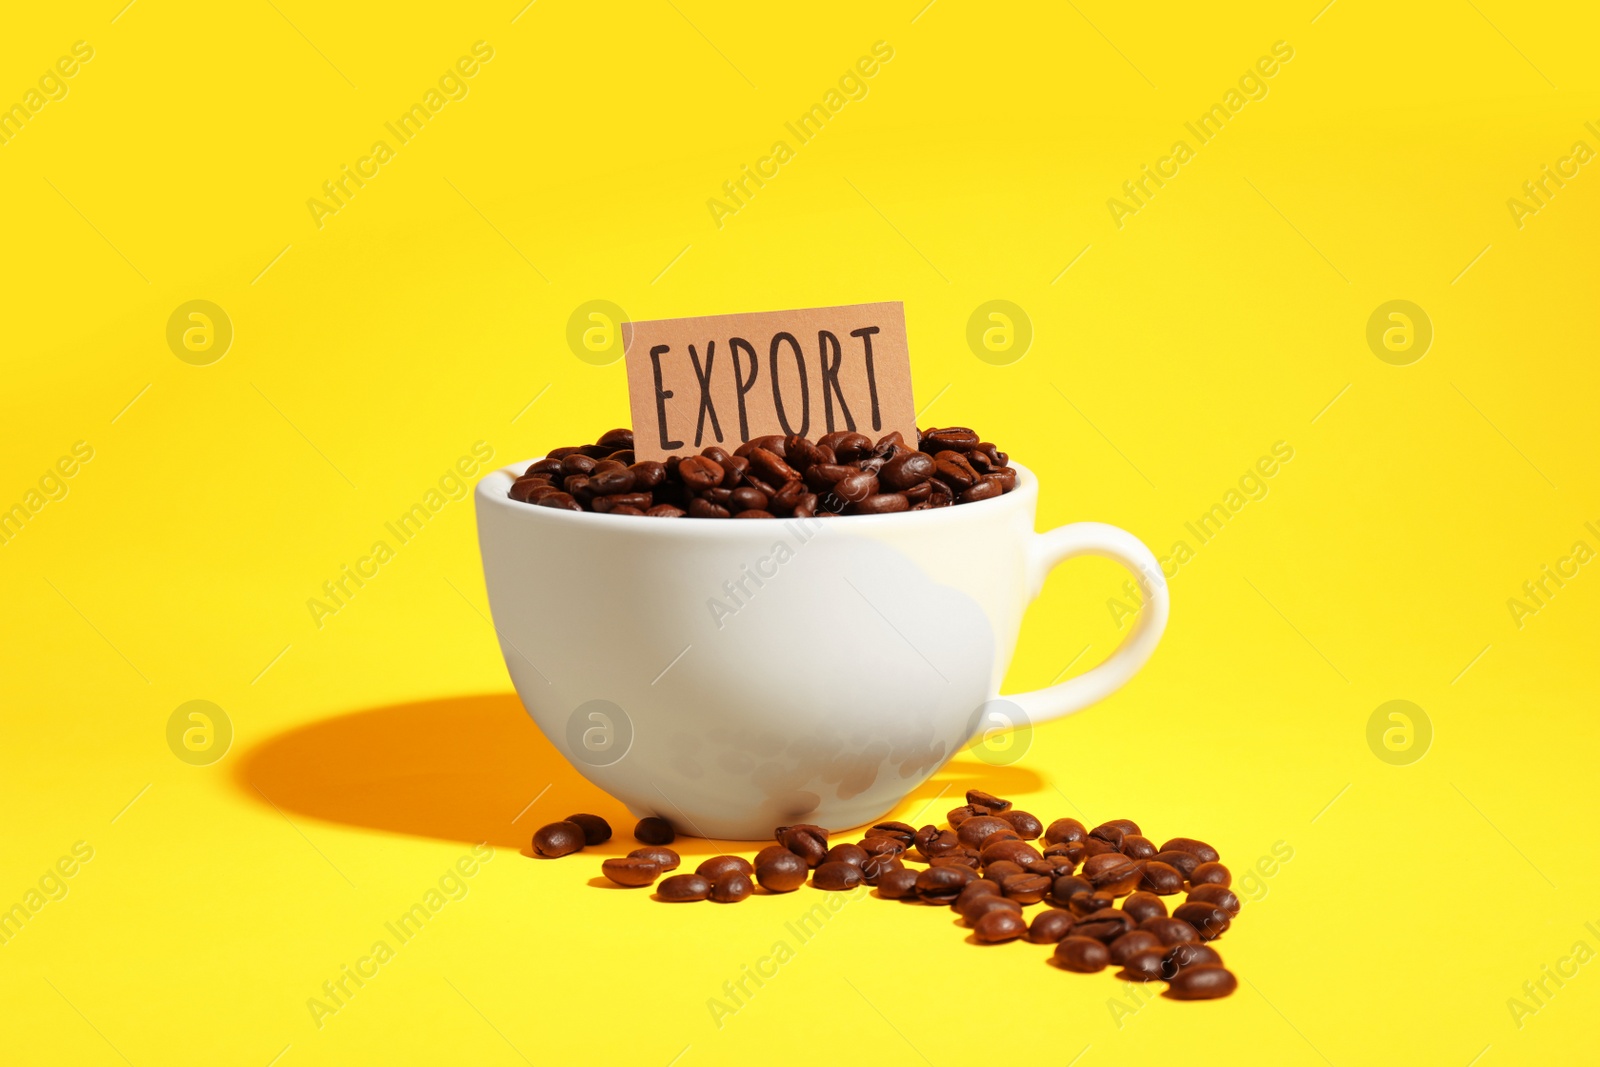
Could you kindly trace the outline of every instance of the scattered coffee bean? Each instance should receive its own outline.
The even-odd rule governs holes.
[[[1213,884],[1227,887],[1231,885],[1231,872],[1219,862],[1212,861],[1200,863],[1188,877],[1191,885]]]
[[[905,823],[892,821],[876,824],[865,833],[867,838],[884,836],[893,838],[900,841],[905,847],[909,847],[913,839],[916,829]]]
[[[1034,918],[1029,927],[1027,938],[1030,942],[1038,944],[1056,944],[1068,935],[1075,923],[1070,913],[1064,910],[1051,908],[1041,911]]]
[[[576,814],[567,816],[566,821],[577,825],[582,829],[586,845],[591,846],[600,844],[610,839],[612,835],[612,829],[606,820],[599,816],[591,814]]]
[[[1158,917],[1141,921],[1138,925],[1139,929],[1148,931],[1156,935],[1164,944],[1169,946],[1186,942],[1199,942],[1200,936],[1193,926],[1177,917]]]
[[[718,903],[735,903],[745,900],[753,894],[753,887],[750,876],[747,872],[733,869],[725,871],[716,878],[712,886],[709,899]]]
[[[667,845],[675,842],[676,834],[670,823],[660,817],[647,817],[639,821],[634,830],[635,839],[646,845]]]
[[[680,856],[674,850],[661,846],[648,846],[632,850],[628,855],[629,858],[635,858],[646,859],[656,863],[662,872],[674,870],[681,864]]]
[[[1074,896],[1093,893],[1093,886],[1085,879],[1075,875],[1068,874],[1059,876],[1054,881],[1049,895],[1051,902],[1059,906],[1067,906]]]
[[[977,878],[976,872],[964,867],[954,866],[929,867],[917,875],[915,884],[917,896],[925,902],[934,903],[950,903],[969,882]]]
[[[920,876],[919,872],[902,867],[884,873],[879,877],[877,889],[878,895],[885,899],[916,899],[915,886],[917,880]]]
[[[1143,864],[1130,860],[1119,853],[1109,853],[1092,858],[1085,864],[1084,873],[1097,892],[1105,893],[1115,897],[1129,895],[1140,883]],[[1107,861],[1091,870],[1091,865],[1103,860]]]
[[[1093,973],[1104,969],[1109,964],[1109,951],[1106,945],[1098,939],[1073,935],[1060,940],[1054,953],[1054,959],[1059,966],[1067,970],[1080,973]]]
[[[902,861],[898,855],[883,854],[869,856],[861,867],[864,883],[870,886],[875,886],[879,884],[882,877],[889,872],[905,869]]]
[[[1001,884],[1004,896],[1025,905],[1039,902],[1052,885],[1051,879],[1047,876],[1031,874],[1016,874],[1005,879]]]
[[[990,896],[997,897],[1001,895],[1000,887],[996,882],[984,878],[972,882],[963,888],[950,906],[957,912],[962,912],[966,906],[981,897]]]
[[[1045,831],[1044,838],[1047,843],[1051,844],[1082,841],[1088,834],[1083,824],[1078,820],[1070,818],[1062,818],[1053,821]]]
[[[870,856],[897,856],[905,852],[909,846],[897,836],[881,835],[868,835],[858,847]]]
[[[1086,894],[1080,894],[1073,897],[1068,901],[1068,908],[1075,916],[1082,918],[1092,913],[1110,908],[1114,906],[1116,900],[1107,894],[1095,892]]]
[[[1022,906],[1014,900],[998,896],[989,895],[976,898],[960,910],[964,922],[969,926],[975,926],[982,917],[992,911],[999,910],[1008,911],[1020,916],[1022,912]]]
[[[974,935],[977,940],[984,943],[999,943],[1014,940],[1027,932],[1028,926],[1020,914],[999,909],[993,910],[982,916],[974,927]]]
[[[1144,890],[1156,895],[1172,895],[1182,891],[1185,879],[1179,870],[1162,862],[1151,860],[1144,863],[1139,885]]]
[[[1121,906],[1127,912],[1138,922],[1157,917],[1165,917],[1168,913],[1165,903],[1157,896],[1149,892],[1141,891],[1132,894],[1125,899]]]
[[[860,867],[842,860],[833,860],[821,863],[814,870],[812,883],[815,888],[832,891],[843,891],[851,889],[862,884],[863,876]]]
[[[610,880],[620,885],[630,887],[641,887],[651,885],[663,870],[656,862],[645,858],[627,857],[605,859],[602,864],[602,873]]]
[[[1231,917],[1227,911],[1215,904],[1200,900],[1189,900],[1173,910],[1173,918],[1185,922],[1195,929],[1201,939],[1209,941],[1221,936],[1231,924]]]
[[[1212,999],[1229,995],[1237,988],[1237,978],[1223,966],[1207,964],[1187,967],[1180,971],[1171,982],[1165,995],[1173,999],[1184,1000]]]
[[[969,789],[966,793],[966,800],[969,805],[980,805],[995,813],[1003,812],[1012,809],[1012,802],[977,789]],[[939,431],[930,431],[931,434]]]
[[[957,836],[960,843],[969,847],[980,848],[988,837],[998,832],[1008,831],[1014,833],[1010,823],[1004,819],[996,816],[974,816],[961,823],[957,831]]]
[[[750,862],[741,857],[730,855],[722,855],[707,859],[697,866],[695,873],[713,882],[729,871],[741,873],[747,876],[753,874],[753,868]]]
[[[1135,952],[1122,963],[1123,968],[1118,977],[1128,981],[1155,981],[1163,979],[1163,961],[1166,950],[1163,945]]]
[[[841,843],[830,848],[824,856],[823,862],[843,862],[859,868],[863,867],[870,855],[862,846],[850,843]]]
[[[1108,944],[1117,938],[1135,928],[1134,920],[1126,913],[1118,909],[1107,907],[1098,910],[1082,917],[1073,929],[1076,936],[1091,937]]]
[[[1039,838],[1045,829],[1039,819],[1030,813],[1018,810],[1009,810],[999,813],[999,817],[1007,821],[1020,837],[1024,840],[1033,840]]]
[[[1198,943],[1179,943],[1168,948],[1164,957],[1162,977],[1169,981],[1184,968],[1192,966],[1223,963],[1220,955],[1209,945]]]
[[[819,826],[808,824],[799,824],[792,826],[779,827],[776,831],[776,838],[779,843],[804,860],[808,867],[814,868],[822,862],[828,850],[828,831]]]
[[[564,856],[584,848],[585,840],[583,829],[575,823],[564,821],[546,824],[535,832],[532,839],[532,849],[539,856],[549,858]]]
[[[1087,859],[1102,854],[1117,852],[1117,847],[1104,839],[1092,837],[1087,837],[1081,842],[1083,850],[1083,858]]]
[[[1173,850],[1160,851],[1152,857],[1153,861],[1164,863],[1179,871],[1187,880],[1197,866],[1202,862],[1196,854]]]
[[[1109,946],[1111,964],[1123,965],[1133,955],[1144,950],[1160,948],[1164,953],[1165,947],[1155,934],[1139,929],[1133,929],[1116,938]]]
[[[1152,858],[1158,851],[1149,839],[1137,834],[1129,834],[1124,837],[1120,849],[1124,855],[1136,860]]]
[[[1233,917],[1239,914],[1241,903],[1237,895],[1229,887],[1216,884],[1202,884],[1193,888],[1186,898],[1190,901],[1201,901],[1216,905]]]
[[[707,879],[697,874],[681,874],[671,876],[661,881],[657,886],[657,895],[663,902],[688,902],[705,900],[710,896],[712,885]]]
[[[1188,852],[1199,857],[1200,862],[1217,862],[1220,858],[1217,850],[1204,842],[1192,838],[1178,837],[1167,840],[1160,848],[1160,852],[1175,851]]]
[[[782,854],[771,856],[755,865],[756,883],[770,892],[789,892],[797,889],[804,884],[808,870],[806,861],[786,848]]]

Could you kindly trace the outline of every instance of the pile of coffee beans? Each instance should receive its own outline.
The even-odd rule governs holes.
[[[1018,941],[1055,946],[1050,962],[1060,970],[1089,974],[1115,965],[1123,981],[1166,981],[1168,999],[1209,1000],[1233,993],[1238,982],[1212,944],[1228,930],[1242,907],[1216,849],[1195,838],[1174,837],[1157,846],[1132,820],[1117,819],[1089,828],[1077,819],[1061,818],[1047,824],[990,793],[969,789],[966,804],[949,812],[945,826],[884,822],[869,828],[859,842],[830,843],[830,831],[810,823],[777,827],[774,841],[751,859],[725,854],[705,860],[693,872],[662,877],[680,866],[671,825],[658,817],[640,820],[633,835],[644,846],[601,863],[602,874],[620,887],[654,887],[658,901],[738,903],[761,889],[770,895],[791,892],[805,885],[832,892],[872,885],[881,899],[953,908],[980,945]],[[563,856],[610,839],[612,829],[598,816],[578,813],[535,832],[532,850],[541,857]],[[1167,899],[1185,895],[1169,912]],[[1028,920],[1026,908],[1044,904]]]
[[[1016,488],[1017,474],[1005,454],[964,426],[923,430],[914,449],[895,431],[875,441],[860,433],[840,431],[826,434],[814,442],[798,435],[757,437],[730,453],[718,446],[707,447],[697,456],[673,456],[663,461],[634,461],[632,430],[618,428],[603,435],[596,444],[558,448],[529,466],[508,492],[512,500],[559,509],[657,517],[727,518],[822,517],[881,514],[930,509],[991,499]]]

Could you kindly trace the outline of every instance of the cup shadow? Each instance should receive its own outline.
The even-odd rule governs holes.
[[[304,724],[269,738],[247,750],[234,766],[233,781],[242,794],[292,813],[330,822],[414,837],[526,850],[535,828],[577,811],[604,816],[614,829],[613,839],[593,851],[600,855],[622,854],[636,846],[630,834],[635,820],[625,807],[581,776],[532,723],[514,692],[466,695],[369,708]],[[942,822],[946,810],[960,804],[966,789],[979,788],[999,795],[1029,793],[1044,785],[1033,771],[957,759],[949,762],[884,817],[919,823]],[[725,850],[719,842],[682,837],[672,847],[684,855],[712,855]]]

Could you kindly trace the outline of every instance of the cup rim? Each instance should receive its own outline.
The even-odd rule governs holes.
[[[621,524],[622,529],[681,530],[682,524],[675,522],[637,522],[642,517],[544,507],[512,499],[507,495],[512,483],[527,466],[543,457],[535,457],[497,468],[477,480],[475,493],[479,506],[497,506],[513,514],[521,514],[556,521],[580,523]],[[846,529],[860,530],[918,523],[958,521],[962,517],[978,519],[1006,508],[1021,507],[1034,501],[1038,490],[1038,479],[1026,466],[1012,461],[1009,465],[1017,471],[1018,483],[1015,490],[987,500],[916,512],[910,511],[878,515],[841,515],[827,521],[826,529],[837,523],[847,523]],[[771,523],[787,524],[796,520],[791,517],[778,517],[769,521],[744,522],[698,519],[690,527],[698,537],[719,530],[714,536],[741,535],[770,528]]]

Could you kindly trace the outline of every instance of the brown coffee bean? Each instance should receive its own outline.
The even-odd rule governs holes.
[[[746,899],[754,893],[750,874],[737,870],[726,870],[713,883],[709,897],[713,901],[719,903],[737,903]]]
[[[1047,853],[1043,858],[1042,862],[1049,867],[1052,877],[1072,874],[1077,865],[1070,856],[1062,854],[1051,855]]]
[[[591,457],[578,453],[574,453],[562,457],[560,472],[563,476],[586,475],[594,469],[598,461]]]
[[[931,823],[916,830],[913,836],[913,847],[926,858],[927,852],[925,846],[935,841],[943,831]],[[955,840],[955,835],[951,832],[951,839]]]
[[[669,518],[680,518],[686,515],[685,511],[669,504],[661,504],[648,509],[645,513],[648,517]]]
[[[1115,898],[1105,893],[1095,892],[1073,896],[1068,902],[1067,906],[1075,916],[1081,918],[1100,910],[1111,908],[1115,905]]]
[[[1011,839],[995,840],[1000,835],[996,834],[988,837],[980,852],[980,859],[985,864],[1001,861],[1006,861],[1019,864],[1042,859],[1039,852],[1024,841]]]
[[[916,892],[921,900],[934,903],[948,903],[954,900],[964,886],[977,877],[976,872],[964,867],[954,866],[935,866],[925,870],[916,877]]]
[[[974,431],[965,427],[950,427],[942,429],[930,429],[921,435],[921,443],[926,446],[934,446],[940,449],[956,450],[964,453],[978,446],[980,439]]]
[[[1138,924],[1138,928],[1155,934],[1164,944],[1169,946],[1186,942],[1198,942],[1201,936],[1190,924],[1176,917],[1159,917],[1143,920]]]
[[[903,861],[895,854],[883,854],[879,855],[870,855],[861,868],[864,882],[871,887],[879,884],[881,877],[891,871],[904,869]]]
[[[602,872],[605,877],[620,885],[630,887],[641,887],[651,885],[661,873],[660,865],[648,859],[630,857],[605,859],[602,864]]]
[[[965,906],[959,910],[967,926],[975,926],[982,916],[994,910],[1004,910],[1012,912],[1020,916],[1023,908],[1017,901],[994,895],[987,895],[975,898]]]
[[[1152,842],[1147,838],[1137,834],[1129,834],[1124,837],[1120,850],[1123,854],[1134,860],[1148,859],[1156,855],[1157,850]]]
[[[1139,981],[1144,982],[1161,980],[1163,977],[1165,946],[1157,946],[1134,953],[1123,962],[1123,969],[1117,976],[1127,981]]]
[[[566,821],[561,821],[545,825],[535,832],[532,839],[532,849],[537,855],[547,858],[554,858],[570,854],[583,849],[585,842],[584,831],[579,825]]]
[[[959,495],[978,481],[979,476],[966,459],[958,453],[946,450],[937,454],[934,476],[947,485]]]
[[[903,512],[909,509],[910,503],[903,493],[876,493],[852,505],[854,514],[863,515],[877,515]]]
[[[1221,936],[1231,924],[1231,917],[1227,911],[1217,905],[1199,900],[1190,900],[1176,907],[1173,912],[1173,918],[1186,922],[1196,930],[1201,939],[1209,941]]]
[[[970,850],[961,850],[947,853],[936,857],[930,861],[930,865],[934,867],[952,866],[975,870],[979,866],[977,857],[970,854]]]
[[[1093,894],[1093,887],[1086,879],[1070,874],[1058,875],[1053,882],[1050,894],[1050,898],[1053,903],[1064,906],[1075,896]]]
[[[764,862],[755,865],[756,880],[760,886],[770,892],[789,892],[797,889],[804,884],[808,869],[806,861],[792,852],[784,851],[788,854],[772,855]]]
[[[1151,858],[1155,861],[1164,863],[1178,870],[1187,879],[1196,867],[1202,862],[1199,857],[1192,853],[1173,850],[1160,851]]]
[[[1069,934],[1076,922],[1069,912],[1059,909],[1052,908],[1039,911],[1030,924],[1027,938],[1031,943],[1042,944],[1056,944]]]
[[[570,493],[557,491],[539,496],[534,502],[538,506],[561,510],[578,511],[585,510]]]
[[[1166,916],[1168,912],[1165,903],[1157,896],[1149,892],[1142,891],[1133,893],[1124,900],[1121,907],[1133,917],[1136,922],[1142,922],[1147,919]]]
[[[961,844],[976,848],[981,848],[986,838],[995,832],[1006,831],[1015,832],[1007,821],[995,816],[975,816],[962,822],[956,833]]]
[[[985,807],[991,813],[998,813],[1010,810],[1013,805],[1011,801],[979,789],[968,789],[965,794],[966,801],[969,805]]]
[[[635,849],[628,853],[628,858],[645,859],[657,864],[663,872],[674,870],[680,865],[681,861],[679,854],[672,849],[660,846],[649,846]]]
[[[1157,936],[1141,929],[1132,929],[1112,941],[1109,946],[1111,963],[1119,965],[1125,964],[1129,957],[1144,950],[1158,948],[1165,952],[1165,947]]]
[[[946,815],[947,823],[953,828],[958,829],[961,823],[978,814],[989,814],[988,809],[980,809],[972,805],[968,804],[950,810]]]
[[[813,886],[818,889],[833,891],[845,891],[862,884],[863,875],[859,866],[840,860],[824,861],[816,867],[812,879]]]
[[[1196,886],[1187,894],[1187,900],[1205,902],[1221,908],[1231,916],[1237,917],[1241,907],[1241,901],[1231,888],[1213,883]]]
[[[1001,943],[1014,940],[1024,935],[1028,929],[1028,925],[1021,915],[1003,910],[992,910],[979,919],[974,928],[974,937],[981,943]]]
[[[661,485],[666,479],[666,473],[664,465],[657,461],[646,460],[634,463],[627,469],[633,473],[633,489],[643,491],[649,491]]]
[[[714,460],[701,456],[691,456],[680,461],[676,468],[676,477],[693,490],[702,490],[711,488],[719,485],[726,473],[723,467]]]
[[[819,826],[811,824],[796,824],[798,825],[779,827],[775,832],[777,841],[806,861],[808,866],[813,868],[822,862],[828,850],[828,831]]]
[[[600,436],[597,441],[598,445],[612,450],[630,449],[634,448],[634,436],[632,430],[628,428],[615,428]]]
[[[578,825],[583,831],[585,845],[592,846],[600,844],[610,839],[612,835],[612,830],[608,822],[600,816],[581,813],[567,816],[565,821]]]
[[[1087,837],[1081,842],[1084,859],[1098,855],[1117,852],[1117,847],[1109,842],[1097,837]]]
[[[751,875],[754,869],[751,863],[741,857],[730,855],[722,855],[707,859],[697,866],[695,873],[713,882],[717,881],[722,875],[730,871]]]
[[[832,491],[847,502],[858,503],[878,492],[879,484],[876,475],[865,471],[855,471],[836,482],[832,487]]]
[[[996,897],[1001,895],[1000,887],[997,883],[986,878],[973,881],[963,888],[950,906],[957,912],[961,912],[966,905],[979,898],[987,896]]]
[[[1190,838],[1179,837],[1167,840],[1161,847],[1160,851],[1178,851],[1191,853],[1199,857],[1200,862],[1218,862],[1220,857],[1216,849],[1202,841]]]
[[[1043,854],[1046,858],[1063,857],[1075,865],[1083,860],[1085,856],[1083,841],[1050,843],[1044,847]]]
[[[758,473],[763,479],[779,485],[801,477],[800,472],[791,467],[776,451],[763,447],[759,447],[751,450],[748,454],[752,469]]]
[[[1097,826],[1089,831],[1089,836],[1109,843],[1115,850],[1120,849],[1123,839],[1130,834],[1139,834],[1139,827],[1130,820],[1111,820]]]
[[[1013,875],[1005,879],[1001,884],[1004,895],[1023,904],[1037,904],[1051,887],[1051,879],[1046,876],[1028,873]]]
[[[1005,878],[1028,873],[1021,865],[1010,860],[996,859],[984,865],[984,879],[999,884],[1003,882]]]
[[[593,474],[589,483],[590,489],[598,496],[606,496],[616,494],[626,494],[632,492],[635,484],[635,477],[632,471],[624,467],[620,469],[613,469]]]
[[[870,834],[862,840],[859,846],[868,856],[897,856],[905,852],[907,848],[907,843],[898,837],[885,834]]]
[[[1104,969],[1109,964],[1109,949],[1100,939],[1074,935],[1062,939],[1057,946],[1053,958],[1057,965],[1066,970],[1079,973],[1093,973]]]
[[[1192,885],[1212,884],[1227,887],[1231,885],[1231,873],[1228,868],[1218,862],[1213,861],[1200,863],[1189,875],[1189,880]]]
[[[959,502],[965,504],[974,503],[999,497],[1006,491],[1000,479],[991,475],[981,477],[971,485],[959,493],[957,498]]]
[[[1167,948],[1163,961],[1162,977],[1169,981],[1183,969],[1188,967],[1211,964],[1219,965],[1223,962],[1219,954],[1209,945],[1189,942],[1177,944]]]
[[[635,839],[646,845],[665,845],[673,843],[676,836],[674,829],[667,820],[657,817],[646,817],[638,822],[634,831]]]
[[[731,518],[731,513],[728,508],[714,504],[705,499],[696,497],[689,502],[688,516],[692,518],[711,519],[724,519]]]
[[[1130,860],[1116,853],[1094,857],[1085,864],[1084,873],[1097,892],[1105,893],[1115,897],[1124,896],[1134,891],[1141,881],[1143,864]],[[1091,872],[1089,865],[1105,858],[1113,861]]]
[[[1078,820],[1070,818],[1062,818],[1053,821],[1044,832],[1044,840],[1050,844],[1082,841],[1088,834],[1083,824]]]
[[[1151,860],[1144,862],[1143,869],[1139,883],[1140,888],[1157,895],[1172,895],[1182,891],[1184,884],[1184,877],[1180,871],[1164,863]]]
[[[904,451],[890,459],[879,472],[880,480],[885,487],[894,491],[904,491],[925,481],[934,474],[935,460],[931,455],[916,451]]]
[[[891,821],[876,824],[867,831],[867,836],[892,836],[901,839],[909,847],[917,828],[903,822]]]
[[[767,495],[756,489],[747,487],[732,490],[730,497],[730,510],[734,511],[736,515],[745,511],[756,510],[765,511],[769,502]]]
[[[861,846],[853,843],[842,843],[832,847],[825,853],[823,863],[839,861],[861,868],[869,857],[869,853]]]
[[[788,849],[781,845],[774,844],[760,849],[752,860],[753,867],[759,868],[762,863],[776,855],[791,854]]]
[[[920,875],[917,871],[902,867],[884,873],[879,877],[877,889],[879,896],[885,899],[916,899],[915,884]]]
[[[965,847],[958,838],[956,831],[945,830],[939,832],[931,839],[919,844],[918,851],[928,860],[960,850]]]
[[[1132,917],[1119,909],[1107,907],[1082,916],[1074,928],[1074,934],[1078,936],[1093,937],[1108,943],[1136,927]]]
[[[1025,840],[1031,840],[1039,838],[1043,832],[1043,826],[1039,819],[1030,813],[1018,810],[1010,810],[1000,813],[999,817],[1006,820],[1021,838]]]
[[[697,874],[681,874],[671,876],[661,881],[655,889],[659,899],[666,902],[690,902],[706,900],[710,895],[712,887],[707,879]]]
[[[1171,982],[1165,995],[1173,999],[1184,1000],[1212,999],[1230,995],[1237,987],[1237,980],[1231,972],[1219,965],[1196,965],[1182,969]]]

